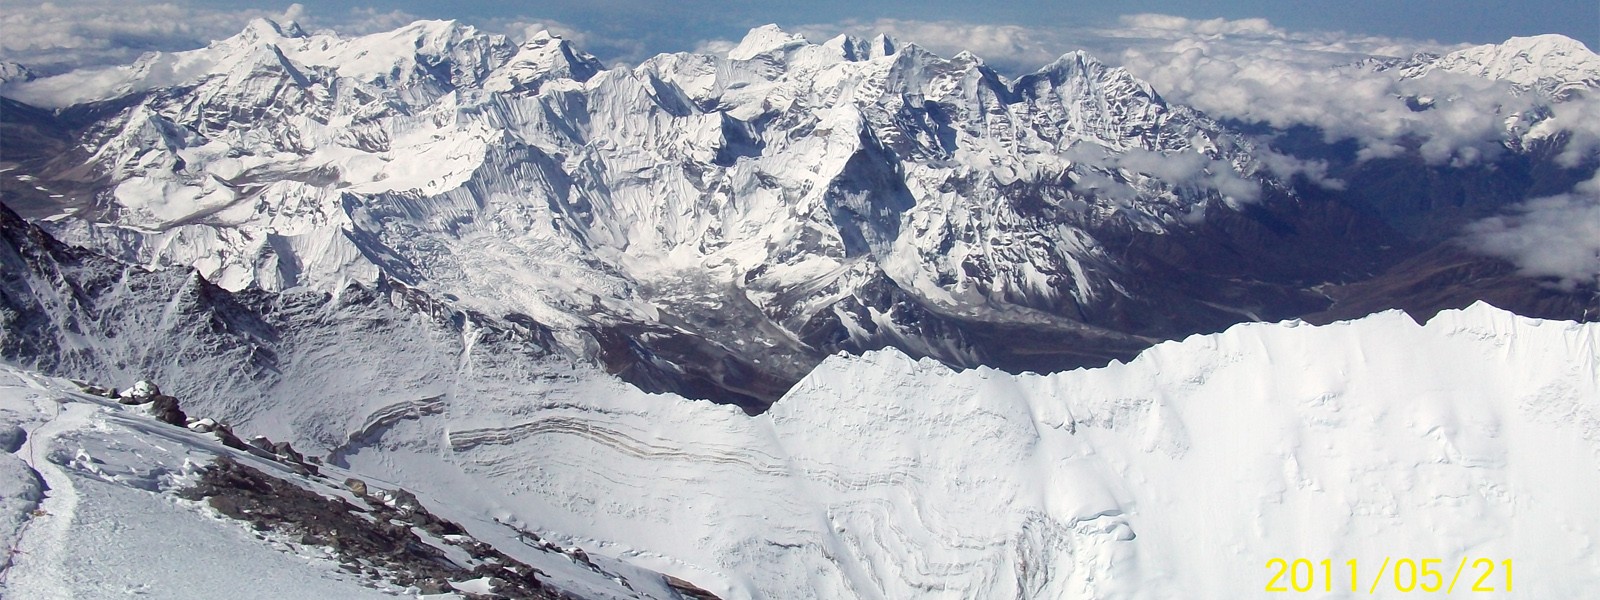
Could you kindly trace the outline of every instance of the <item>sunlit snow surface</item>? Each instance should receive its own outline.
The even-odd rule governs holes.
[[[327,497],[337,497],[361,507],[364,502],[339,485],[350,472],[323,466],[324,480],[298,476],[283,464],[223,447],[214,437],[163,424],[148,416],[144,406],[127,406],[78,392],[75,384],[0,365],[0,448],[11,453],[0,453],[0,543],[8,552],[8,562],[0,562],[0,597],[23,599],[88,599],[141,597],[171,599],[346,599],[420,597],[416,591],[342,571],[340,558],[329,547],[301,544],[296,536],[252,531],[250,524],[226,519],[202,502],[181,499],[175,492],[199,482],[199,471],[223,455]],[[517,529],[481,514],[462,514],[450,504],[458,489],[442,497],[421,496],[435,514],[463,525],[470,535],[539,570],[542,583],[586,599],[678,599],[659,575],[597,554],[585,564],[560,551],[527,542]],[[416,528],[422,542],[440,548],[457,563],[476,564],[463,550]],[[487,591],[486,581],[463,577],[457,589]],[[374,489],[394,490],[393,483],[369,480]],[[428,598],[461,598],[455,594],[435,594]]]
[[[1514,558],[1517,590],[1533,597],[1576,597],[1600,580],[1593,540],[1600,531],[1600,382],[1600,326],[1530,320],[1480,305],[1443,313],[1422,327],[1397,311],[1319,328],[1291,323],[1242,325],[1220,334],[1161,344],[1127,365],[1047,376],[1014,376],[983,369],[959,373],[891,351],[829,359],[763,416],[749,419],[731,407],[639,394],[618,386],[607,396],[450,397],[447,412],[399,423],[371,446],[348,457],[354,468],[448,497],[452,490],[474,489],[463,506],[577,536],[574,541],[707,586],[729,598],[938,598],[1239,597],[1263,591],[1270,557],[1356,558],[1375,567],[1385,557]]]
[[[829,359],[763,416],[749,418],[731,407],[644,394],[598,382],[519,397],[448,395],[443,410],[416,411],[346,457],[354,471],[399,483],[480,522],[500,520],[575,537],[557,540],[688,579],[728,598],[1236,598],[1262,593],[1270,557],[1358,559],[1372,571],[1386,557],[1515,559],[1517,594],[1537,598],[1581,597],[1600,582],[1600,510],[1600,325],[1531,320],[1482,305],[1444,312],[1422,327],[1397,311],[1324,327],[1288,323],[1239,325],[1226,332],[1158,345],[1129,364],[1043,376],[1013,376],[985,369],[957,372],[892,351]],[[188,542],[154,548],[130,491],[78,479],[76,515],[96,510],[126,525],[83,538],[98,523],[80,518],[58,534],[61,500],[45,500],[52,517],[26,531],[22,545],[77,539],[66,550],[92,556],[184,552]],[[7,371],[3,383],[7,410],[52,410],[27,376]],[[62,418],[15,413],[39,440],[66,421],[95,432],[84,415],[95,407],[69,403]],[[71,457],[73,438],[54,433],[51,452]],[[110,437],[135,446],[145,435],[130,430]],[[149,519],[179,519],[170,507],[156,507]],[[337,579],[306,579],[306,585],[339,586]],[[261,564],[304,560],[284,555]],[[208,568],[243,568],[227,561]]]

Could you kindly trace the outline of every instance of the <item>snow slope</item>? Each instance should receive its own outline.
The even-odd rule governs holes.
[[[326,497],[338,497],[361,506],[363,502],[337,483],[356,473],[325,465],[320,479],[294,474],[285,464],[222,446],[216,438],[156,421],[139,408],[79,392],[75,384],[0,365],[0,427],[27,432],[0,455],[0,539],[10,551],[0,578],[0,590],[6,597],[82,599],[145,596],[163,598],[215,598],[220,592],[235,598],[391,598],[419,593],[341,570],[341,558],[330,549],[230,520],[204,503],[180,497],[218,457],[224,456]],[[463,524],[471,535],[538,569],[543,583],[585,599],[680,598],[658,575],[597,554],[577,561],[569,553],[527,542],[528,532],[486,517],[461,514],[439,498],[424,495],[421,500],[437,514]],[[451,561],[469,562],[471,557],[436,538],[423,540],[447,551]],[[487,591],[484,582],[463,577],[457,589]],[[368,479],[373,488],[396,489],[392,484]]]
[[[609,396],[450,398],[452,410],[400,424],[348,459],[352,467],[423,489],[477,489],[469,506],[557,531],[646,566],[689,578],[728,598],[1236,598],[1262,592],[1268,558],[1357,559],[1373,572],[1385,557],[1515,559],[1517,591],[1536,597],[1579,597],[1600,582],[1600,514],[1591,508],[1600,480],[1600,325],[1524,319],[1480,303],[1419,325],[1397,311],[1317,328],[1295,322],[1239,325],[1224,333],[1159,344],[1128,364],[1042,376],[1013,376],[982,368],[961,372],[892,351],[830,358],[764,415],[749,419],[729,407],[646,396],[623,389]]]

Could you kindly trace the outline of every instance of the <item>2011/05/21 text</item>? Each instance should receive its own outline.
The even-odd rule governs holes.
[[[1270,577],[1265,586],[1265,592],[1331,592],[1337,589],[1360,593],[1376,594],[1380,591],[1453,593],[1457,588],[1473,592],[1513,592],[1513,561],[1509,558],[1497,561],[1492,559],[1463,557],[1451,572],[1440,569],[1446,563],[1440,558],[1401,558],[1385,557],[1377,571],[1363,571],[1358,560],[1351,558],[1338,565],[1331,559],[1314,560],[1306,558],[1272,558],[1265,562]]]

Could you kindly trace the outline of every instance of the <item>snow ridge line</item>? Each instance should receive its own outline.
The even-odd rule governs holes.
[[[0,590],[7,584],[16,557],[25,553],[20,549],[29,530],[37,523],[39,518],[46,514],[40,508],[46,498],[42,496],[26,509],[30,517],[21,524],[7,549],[4,557],[0,557]],[[34,442],[37,436],[33,434],[44,424],[42,424],[25,433],[26,457],[18,456],[28,467],[33,476],[41,483],[41,494],[46,494],[52,488],[47,484],[44,475],[35,467],[37,456]],[[46,423],[59,418],[63,399],[55,399],[54,403],[55,409],[51,417]],[[30,377],[25,377],[32,388],[43,388]]]
[[[65,408],[66,398],[52,397],[35,402],[36,406],[46,400],[54,406],[53,416],[28,432],[29,455],[24,460],[43,481],[45,494],[10,551],[26,558],[13,563],[6,571],[5,583],[9,585],[13,574],[59,581],[71,578],[61,563],[62,542],[75,519],[78,495],[67,473],[49,460],[51,442],[64,432],[78,429],[97,407],[90,405],[75,404]],[[55,592],[66,589],[65,585],[49,584],[30,588]],[[43,461],[38,459],[35,441],[43,444],[47,455]],[[37,381],[29,381],[30,386],[44,389]],[[40,415],[45,413],[41,405]]]

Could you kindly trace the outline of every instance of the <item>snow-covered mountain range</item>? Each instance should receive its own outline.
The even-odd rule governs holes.
[[[1557,36],[1341,68],[1392,70],[1421,89],[1505,88],[1526,101],[1504,108],[1499,154],[1476,163],[1431,163],[1423,141],[1383,158],[1362,157],[1318,131],[1216,120],[1079,51],[1019,78],[1002,77],[969,52],[946,58],[888,36],[809,41],[768,25],[721,55],[676,53],[612,67],[548,33],[517,43],[452,22],[420,22],[389,32],[350,38],[263,20],[206,48],[36,79],[19,66],[0,85],[0,428],[0,541],[22,545],[3,571],[7,597],[148,592],[120,549],[74,542],[110,538],[140,549],[166,527],[227,546],[277,579],[305,572],[305,596],[424,592],[418,578],[479,589],[509,571],[585,598],[1238,597],[1261,591],[1267,559],[1508,558],[1558,576],[1518,577],[1519,592],[1570,598],[1596,585],[1598,521],[1585,503],[1600,490],[1600,366],[1594,286],[1530,274],[1453,238],[1463,224],[1572,188],[1600,163],[1554,106],[1581,102],[1599,85],[1600,56]],[[244,535],[226,481],[243,490],[264,486],[388,519],[402,488],[467,534],[440,534],[407,508],[432,576],[359,560],[349,576],[308,537]],[[215,432],[171,427],[53,376],[109,386],[154,379],[188,411],[320,456],[321,479],[283,453],[227,446]],[[1445,97],[1413,94],[1411,111],[1464,110]],[[75,560],[109,565],[92,577],[65,577]],[[163,582],[178,597],[212,579]]]
[[[1078,51],[1012,81],[966,52],[947,59],[882,35],[870,40],[841,36],[817,45],[772,26],[757,28],[725,56],[678,53],[610,69],[559,37],[542,34],[519,44],[451,22],[419,22],[391,32],[345,38],[260,19],[236,36],[190,52],[148,55],[132,66],[70,73],[6,86],[8,143],[5,202],[65,240],[149,267],[191,266],[225,290],[314,290],[336,295],[349,285],[394,281],[502,325],[527,321],[548,329],[560,353],[601,363],[642,387],[763,407],[830,353],[892,347],[955,365],[1050,371],[1130,356],[1153,341],[1253,320],[1307,315],[1329,307],[1320,284],[1359,281],[1406,258],[1408,237],[1357,202],[1309,195],[1246,137],[1186,107],[1166,102],[1150,85]],[[1476,65],[1512,63],[1524,55],[1483,53]],[[1483,67],[1488,78],[1528,70]],[[1583,71],[1560,63],[1551,78]],[[1563,53],[1570,64],[1595,57]],[[1438,68],[1461,71],[1452,57]]]
[[[1421,77],[1432,71],[1457,73],[1506,82],[1527,88],[1538,88],[1557,97],[1575,91],[1591,93],[1600,86],[1600,61],[1595,61],[1595,54],[1580,42],[1564,36],[1554,34],[1512,38],[1501,44],[1480,45],[1435,57],[1423,57],[1406,66],[1405,75],[1409,77]]]

